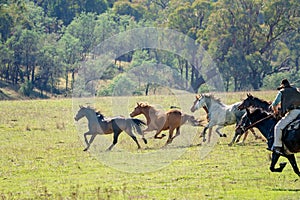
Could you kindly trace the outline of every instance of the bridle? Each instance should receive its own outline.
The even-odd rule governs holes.
[[[244,126],[239,126],[235,129],[240,128],[245,132],[251,128],[252,128],[259,123],[269,118],[273,117],[273,115],[271,114],[253,123],[251,123],[250,119],[249,119],[247,115],[246,117],[248,118],[246,119],[250,121],[250,125],[245,128]]]

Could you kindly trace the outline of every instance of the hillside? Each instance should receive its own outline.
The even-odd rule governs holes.
[[[19,93],[19,86],[14,86],[10,84],[5,82],[6,81],[0,81],[0,100],[23,100],[34,99],[38,99],[43,98],[41,99],[50,98],[49,96],[44,94],[41,96],[40,92],[36,90],[32,91],[33,92],[29,95],[31,96],[25,96]]]

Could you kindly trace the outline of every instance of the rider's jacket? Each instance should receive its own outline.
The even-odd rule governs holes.
[[[279,91],[282,93],[281,98],[281,107],[282,111],[281,111],[283,115],[290,110],[298,108],[300,108],[300,93],[296,88],[292,87],[286,87],[284,88],[283,88]]]

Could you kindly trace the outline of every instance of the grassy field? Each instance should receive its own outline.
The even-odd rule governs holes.
[[[136,150],[136,146],[126,134],[122,134],[119,142],[112,152],[104,152],[112,140],[112,135],[102,136],[97,136],[89,152],[83,152],[82,134],[86,129],[86,120],[76,124],[73,119],[79,104],[91,103],[107,116],[121,114],[127,116],[133,109],[137,101],[146,101],[166,109],[172,105],[180,106],[184,112],[190,113],[189,108],[194,100],[194,95],[178,96],[168,96],[96,98],[92,100],[76,99],[17,101],[0,101],[0,155],[0,199],[299,199],[300,181],[289,164],[282,173],[273,173],[269,172],[270,154],[266,149],[265,143],[249,135],[245,146],[235,145],[231,147],[227,145],[230,141],[233,134],[234,126],[228,126],[222,130],[230,137],[224,138],[214,137],[214,143],[198,145],[201,141],[197,135],[203,128],[186,125],[182,126],[182,133],[169,147],[162,149],[165,139],[161,141],[152,139],[154,134],[150,133],[147,136],[149,142],[146,146],[139,140],[143,150]],[[246,97],[246,93],[215,94],[221,98],[223,102],[229,104],[240,100]],[[275,96],[274,92],[253,92],[253,95],[271,101]],[[203,111],[196,111],[195,117],[205,118]],[[283,157],[279,161],[287,161]]]

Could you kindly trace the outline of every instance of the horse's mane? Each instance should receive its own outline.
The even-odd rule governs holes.
[[[203,94],[201,95],[207,98],[209,98],[217,102],[218,103],[223,105],[223,104],[220,99],[220,98],[215,97],[213,94]]]
[[[270,104],[270,102],[259,98],[257,97],[255,97],[250,94],[247,96],[253,99],[253,100],[261,102],[261,103]]]
[[[101,112],[100,110],[95,110],[97,109],[90,106],[88,106],[84,108],[94,111],[97,116],[101,118],[105,118],[105,117]]]
[[[147,102],[139,102],[138,105],[143,108],[152,107],[154,106],[152,106]]]

